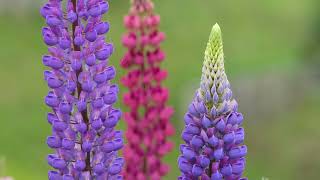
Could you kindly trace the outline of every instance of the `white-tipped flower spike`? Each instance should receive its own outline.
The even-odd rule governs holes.
[[[224,68],[224,57],[221,30],[217,23],[213,27],[206,47],[200,86],[193,101],[190,105],[188,111],[185,116],[185,129],[181,135],[186,144],[180,145],[181,156],[179,157],[178,164],[182,174],[178,179],[192,179],[196,180],[200,178],[206,180],[245,180],[242,176],[245,166],[245,156],[247,152],[247,147],[243,145],[244,137],[244,129],[240,126],[242,125],[243,117],[241,113],[237,112],[237,103],[232,97],[232,92]]]
[[[223,113],[233,107],[237,110],[234,106],[236,104],[232,98],[232,93],[229,82],[226,75],[224,67],[224,57],[221,30],[218,24],[215,24],[212,29],[207,46],[205,52],[204,62],[203,64],[201,81],[200,88],[198,93],[199,99],[204,101],[208,110],[215,108],[217,115]]]

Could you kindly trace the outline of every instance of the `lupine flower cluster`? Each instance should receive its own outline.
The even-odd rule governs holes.
[[[244,130],[241,126],[243,119],[243,115],[237,111],[238,107],[237,103],[232,97],[232,93],[224,68],[224,58],[220,26],[214,25],[206,48],[200,87],[196,93],[192,103],[191,103],[185,116],[185,128],[182,134],[182,139],[187,143],[180,146],[181,155],[178,160],[178,164],[182,174],[178,179],[183,180],[197,180],[200,178],[203,180],[246,180],[242,176],[245,166],[245,156],[247,152],[247,147],[243,145],[244,137]]]
[[[165,56],[163,52],[160,48],[160,44],[164,39],[164,33],[158,30],[160,16],[154,14],[153,9],[153,3],[149,0],[133,0],[129,14],[124,19],[124,23],[128,31],[123,37],[123,45],[129,49],[121,61],[121,66],[129,71],[127,75],[123,77],[121,81],[129,90],[123,97],[125,105],[129,107],[130,111],[124,114],[124,118],[128,126],[126,134],[129,143],[125,146],[124,155],[126,162],[131,162],[126,164],[124,177],[128,180],[158,180],[168,172],[169,166],[162,162],[161,158],[173,148],[173,143],[168,141],[168,136],[174,135],[174,128],[169,122],[174,110],[166,105],[168,98],[168,90],[161,86],[161,82],[166,78],[167,74],[165,70],[160,69],[159,64],[164,60]]]
[[[55,150],[55,153],[47,156],[48,164],[57,170],[49,171],[48,176],[49,180],[105,180],[122,179],[120,173],[124,164],[124,159],[118,156],[118,150],[122,149],[123,143],[122,132],[113,130],[121,116],[120,110],[113,108],[113,104],[117,101],[118,86],[109,82],[114,78],[116,73],[114,67],[108,65],[109,58],[113,52],[113,45],[105,42],[105,35],[109,29],[109,23],[102,21],[102,15],[108,11],[109,7],[108,2],[101,0],[67,0],[64,5],[63,0],[49,0],[41,9],[41,14],[46,21],[47,27],[42,28],[42,33],[44,41],[48,46],[48,55],[43,56],[43,64],[51,69],[44,72],[44,77],[50,89],[49,93],[45,98],[45,102],[53,111],[47,115],[48,122],[52,125],[52,135],[47,138],[47,143],[49,147]]]

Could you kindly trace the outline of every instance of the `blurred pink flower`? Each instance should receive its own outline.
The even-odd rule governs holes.
[[[167,71],[160,68],[160,63],[164,60],[165,56],[164,52],[160,49],[160,44],[165,38],[164,33],[158,30],[158,25],[160,21],[160,16],[153,13],[153,3],[149,0],[133,0],[130,12],[124,19],[124,24],[128,31],[122,38],[122,44],[129,49],[123,57],[121,61],[121,66],[129,71],[121,80],[123,85],[129,89],[129,92],[125,93],[123,97],[124,104],[129,107],[129,112],[124,114],[124,118],[127,123],[128,127],[126,134],[128,142],[124,150],[124,155],[126,162],[125,174],[124,175],[126,180],[145,180],[147,179],[158,180],[169,171],[169,166],[165,164],[161,161],[162,157],[170,151],[173,147],[173,143],[168,141],[168,136],[173,135],[175,131],[169,120],[173,114],[173,108],[166,106],[170,91],[162,86],[162,82],[167,76]]]

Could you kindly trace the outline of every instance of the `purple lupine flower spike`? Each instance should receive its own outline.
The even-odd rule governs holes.
[[[48,162],[55,170],[49,171],[48,176],[49,180],[91,180],[122,179],[120,173],[124,164],[124,159],[118,156],[118,151],[122,148],[123,144],[122,132],[114,129],[121,116],[121,111],[112,106],[116,102],[118,91],[118,86],[110,82],[115,76],[116,72],[114,67],[108,65],[109,58],[113,52],[113,45],[105,41],[105,35],[109,30],[109,23],[102,21],[102,15],[108,11],[109,7],[108,3],[102,0],[67,0],[65,3],[60,0],[49,0],[41,9],[41,15],[45,18],[47,26],[42,29],[42,33],[44,41],[48,46],[48,55],[43,56],[43,64],[51,69],[44,72],[44,76],[50,89],[48,94],[45,98],[45,103],[52,108],[52,112],[48,113],[47,119],[52,126],[52,133],[47,139],[47,143],[49,147],[55,150],[54,154],[50,154],[47,158]]]
[[[244,137],[244,129],[241,127],[243,119],[242,114],[238,112],[237,103],[232,97],[232,92],[224,68],[224,58],[221,33],[220,27],[216,24],[212,29],[205,53],[201,82],[200,87],[196,93],[192,103],[189,106],[188,111],[185,116],[185,128],[182,134],[182,139],[187,143],[180,146],[181,155],[178,160],[179,169],[183,174],[177,179],[184,180],[197,180],[200,178],[206,180],[246,180],[242,177],[245,166],[245,156],[247,153],[247,147],[243,145]]]

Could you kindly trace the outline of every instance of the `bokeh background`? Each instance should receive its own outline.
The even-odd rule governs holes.
[[[168,56],[162,67],[169,71],[169,77],[164,83],[171,91],[170,103],[175,109],[175,115],[172,121],[177,129],[176,136],[172,138],[176,145],[176,149],[166,157],[166,161],[172,165],[172,172],[163,179],[174,180],[179,174],[176,162],[180,141],[180,133],[183,126],[183,116],[195,90],[199,85],[204,50],[211,27],[214,23],[219,22],[223,32],[226,70],[236,98],[245,117],[246,140],[249,150],[247,161],[246,176],[253,180],[267,178],[271,180],[315,180],[320,178],[320,92],[320,19],[320,0],[270,0],[266,1],[244,0],[239,1],[217,0],[155,0],[156,11],[162,15],[161,29],[167,34],[167,41],[162,45]],[[46,53],[46,46],[42,43],[41,30],[44,22],[38,13],[42,2],[37,0],[0,0],[0,176],[11,176],[18,180],[45,180],[48,168],[45,158],[50,151],[45,142],[46,136],[50,134],[50,127],[45,120],[48,109],[42,101],[48,90],[41,73],[45,69],[41,62],[41,56]],[[111,31],[107,38],[115,44],[116,50],[110,62],[118,68],[117,82],[125,72],[119,68],[119,61],[125,49],[121,46],[120,39],[125,30],[122,24],[122,19],[129,6],[129,0],[110,0],[110,11],[107,17],[111,24]],[[118,128],[125,129],[123,121]],[[117,106],[125,109],[121,102]],[[122,92],[127,91],[121,87]]]

